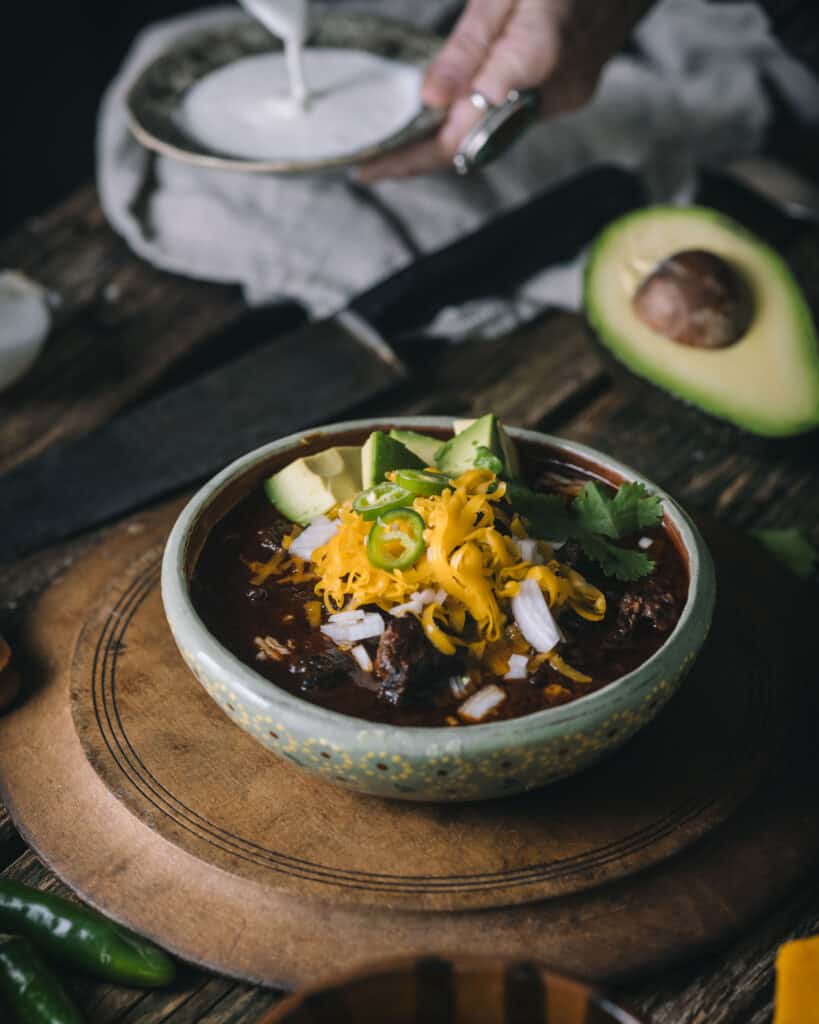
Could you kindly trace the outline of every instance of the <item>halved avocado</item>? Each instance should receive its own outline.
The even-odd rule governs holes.
[[[799,287],[782,258],[735,221],[708,208],[656,206],[630,214],[612,223],[595,241],[586,268],[584,291],[585,312],[602,345],[636,374],[750,432],[766,436],[790,436],[819,426],[819,342],[810,312]]]

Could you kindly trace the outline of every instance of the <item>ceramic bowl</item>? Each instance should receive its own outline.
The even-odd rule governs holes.
[[[415,1024],[419,1021],[434,1021],[443,1024],[589,1024],[642,1024],[638,1018],[586,984],[533,963],[461,956],[453,959],[408,958],[382,963],[298,993],[278,1004],[259,1024],[311,1024],[322,1021],[343,1021],[349,1024]]]
[[[244,455],[205,484],[182,511],[167,541],[162,570],[162,595],[168,622],[184,660],[204,688],[234,722],[277,755],[336,784],[370,794],[407,800],[464,801],[507,795],[538,787],[578,772],[620,746],[655,717],[681,683],[707,636],[715,597],[714,569],[707,547],[688,515],[666,494],[649,481],[601,452],[547,435],[514,429],[509,432],[518,442],[535,447],[617,484],[624,480],[639,480],[662,498],[666,524],[689,567],[689,597],[676,626],[663,646],[638,668],[601,689],[573,702],[514,719],[464,727],[407,727],[376,724],[322,708],[278,688],[230,653],[208,630],[195,612],[189,593],[189,578],[209,531],[220,518],[263,479],[296,457],[337,444],[361,443],[372,430],[399,426],[421,431],[451,431],[451,418],[425,418],[352,421],[291,435]]]

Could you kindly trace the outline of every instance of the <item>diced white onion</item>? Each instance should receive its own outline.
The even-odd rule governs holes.
[[[519,539],[513,538],[513,543],[517,549],[520,556],[521,560],[535,564],[544,564],[544,559],[539,549],[537,540],[530,538]]]
[[[373,663],[368,651],[363,645],[360,644],[353,647],[350,652],[355,660],[363,671],[370,673],[373,669]]]
[[[395,606],[389,610],[389,614],[400,619],[410,612],[420,616],[424,606],[415,598],[411,598],[409,601]]]
[[[458,714],[463,718],[469,721],[476,722],[480,721],[506,700],[506,694],[504,690],[496,685],[492,684],[484,687],[467,699],[458,710]]]
[[[360,641],[375,637],[380,636],[384,629],[384,619],[378,612],[364,613],[362,619],[349,623],[328,622],[320,627],[320,631],[340,647],[351,647]]]
[[[537,582],[532,579],[525,579],[520,584],[519,592],[511,600],[512,611],[516,622],[525,639],[536,650],[541,653],[546,653],[552,650],[561,638],[561,633]]]
[[[355,609],[353,610],[345,611],[334,613],[328,616],[330,622],[341,624],[350,624],[363,621],[365,615],[365,611],[361,609]]]
[[[649,537],[642,537],[638,542],[638,547],[643,550],[645,550],[652,546],[653,542],[653,539]]]
[[[402,617],[410,612],[420,616],[422,614],[424,606],[433,602],[442,603],[446,596],[446,591],[435,591],[430,588],[427,588],[422,591],[413,593],[407,602],[397,605],[389,610],[389,614],[396,617]],[[443,593],[443,597],[439,596]]]
[[[514,654],[509,657],[509,665],[508,670],[503,679],[511,680],[526,679],[528,674],[528,656],[518,654]]]
[[[340,520],[331,520],[322,515],[312,521],[308,527],[291,543],[288,553],[310,562],[314,551],[328,542],[336,533],[340,527]]]

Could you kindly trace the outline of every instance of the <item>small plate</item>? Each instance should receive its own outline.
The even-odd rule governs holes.
[[[348,1024],[371,1024],[375,1021],[388,1021],[392,1024],[414,1024],[418,1021],[460,1022],[469,1020],[473,1024],[510,1024],[514,1021],[545,1024],[642,1024],[636,1016],[590,985],[532,962],[512,961],[497,957],[458,956],[453,958],[431,957],[402,958],[369,966],[291,995],[262,1018],[257,1024],[301,1024],[323,1021],[344,1021]]]
[[[145,67],[129,91],[126,101],[131,131],[145,147],[167,156],[216,169],[272,173],[298,173],[357,164],[429,135],[441,123],[442,111],[423,108],[404,128],[372,146],[340,156],[301,161],[286,159],[251,159],[220,152],[185,132],[176,115],[186,93],[207,75],[245,57],[280,51],[282,43],[258,23],[238,11],[235,21],[216,27],[193,32]],[[370,15],[319,9],[306,46],[364,50],[379,56],[418,65],[428,62],[440,46],[440,37],[407,24]]]

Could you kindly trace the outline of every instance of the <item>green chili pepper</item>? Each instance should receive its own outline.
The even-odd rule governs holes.
[[[424,519],[411,508],[398,508],[386,512],[379,516],[368,536],[367,551],[370,562],[377,567],[388,570],[409,568],[417,562],[424,550],[423,532],[425,528]]]
[[[366,520],[372,520],[388,510],[405,506],[411,503],[413,495],[401,486],[390,481],[384,481],[360,493],[353,502],[353,509]]]
[[[51,959],[68,964],[99,978],[117,983],[142,987],[159,987],[169,984],[175,976],[174,961],[158,947],[85,907],[23,885],[9,879],[0,879],[0,929],[23,935],[32,941]]]
[[[27,939],[16,936],[0,937],[0,993],[18,1024],[84,1024],[83,1018],[65,991],[57,977],[53,974]]]
[[[438,474],[425,470],[407,469],[395,471],[395,482],[413,495],[422,495],[426,496],[440,494],[450,483],[449,479],[443,474]]]

